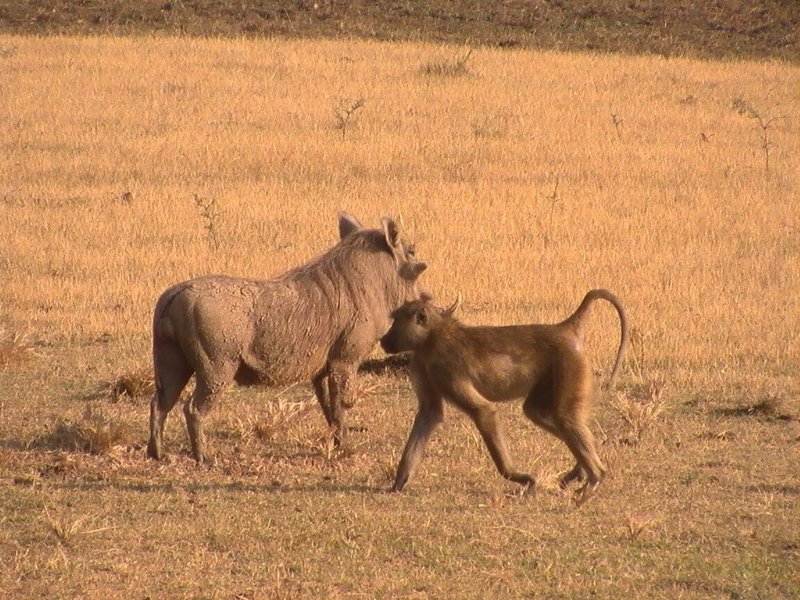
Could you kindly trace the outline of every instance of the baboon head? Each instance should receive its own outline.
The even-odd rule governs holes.
[[[446,309],[436,307],[431,303],[432,298],[424,292],[419,299],[405,303],[391,313],[393,323],[389,330],[380,340],[381,346],[386,353],[395,353],[416,350],[424,345],[428,339],[430,334],[443,320],[448,319],[453,315],[459,306],[461,301],[460,295],[452,305]]]

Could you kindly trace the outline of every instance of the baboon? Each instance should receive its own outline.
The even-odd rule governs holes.
[[[597,289],[587,293],[577,310],[561,323],[490,327],[462,325],[453,315],[461,299],[444,311],[432,305],[429,295],[407,303],[392,312],[393,324],[381,340],[381,345],[387,353],[411,351],[412,384],[418,399],[419,407],[396,474],[393,490],[401,492],[419,462],[431,433],[443,419],[443,399],[450,401],[471,418],[477,427],[500,474],[507,479],[529,487],[535,484],[532,475],[517,470],[511,463],[497,416],[497,403],[524,397],[523,412],[532,421],[564,442],[575,457],[577,463],[560,481],[562,488],[575,480],[588,479],[578,491],[577,499],[581,502],[591,494],[607,472],[596,452],[593,436],[587,425],[593,391],[591,364],[584,353],[582,330],[583,319],[594,300],[603,299],[615,306],[620,319],[621,337],[614,366],[607,387],[613,389],[628,339],[627,317],[620,301],[609,290]]]

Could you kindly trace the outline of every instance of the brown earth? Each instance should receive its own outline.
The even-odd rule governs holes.
[[[573,0],[511,1],[479,0],[413,2],[409,0],[298,0],[290,3],[280,0],[240,0],[234,3],[224,0],[76,0],[68,3],[58,0],[0,0],[0,33],[49,35],[56,34],[147,34],[206,36],[353,37],[389,40],[417,40],[491,46],[689,56],[705,58],[776,58],[800,63],[800,3],[795,0],[768,0],[756,3],[746,0],[683,0],[667,3],[650,0]]]

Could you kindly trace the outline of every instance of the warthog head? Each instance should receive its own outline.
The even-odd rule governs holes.
[[[415,253],[415,246],[407,242],[400,235],[398,226],[393,219],[387,217],[381,218],[382,235],[380,241],[370,234],[381,231],[364,229],[355,218],[345,213],[340,213],[339,218],[340,237],[343,241],[354,234],[365,236],[365,242],[370,243],[379,251],[384,243],[393,259],[394,268],[399,279],[399,285],[396,290],[397,296],[397,302],[389,310],[399,305],[420,298],[420,292],[417,285],[417,281],[422,272],[427,268],[427,263],[416,260]]]

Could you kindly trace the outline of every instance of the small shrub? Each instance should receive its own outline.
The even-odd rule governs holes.
[[[755,120],[760,128],[761,147],[764,159],[764,168],[766,177],[770,177],[770,155],[774,145],[769,136],[770,129],[775,122],[786,119],[786,116],[768,117],[764,116],[761,111],[756,108],[743,98],[735,98],[732,102],[733,109],[739,114]]]
[[[364,106],[365,102],[364,98],[353,99],[345,98],[340,98],[334,107],[334,115],[336,122],[335,128],[341,131],[342,139],[345,139],[347,129],[356,112]]]
[[[265,443],[270,442],[280,433],[287,433],[301,416],[313,409],[316,403],[315,401],[291,401],[284,398],[279,398],[266,404],[267,410],[265,416],[259,418],[248,415],[244,418],[236,417],[235,429],[240,438],[247,444],[255,440]]]
[[[470,73],[467,64],[474,50],[470,47],[463,56],[448,60],[426,63],[420,69],[420,73],[427,76],[454,77],[464,76]]]
[[[92,521],[92,517],[85,515],[74,518],[63,516],[60,517],[51,515],[49,508],[45,505],[45,519],[51,531],[61,543],[67,546],[71,546],[79,535],[89,535],[107,530],[110,527],[97,527],[89,529],[88,525]]]
[[[665,383],[661,378],[649,382],[644,386],[641,397],[630,397],[626,392],[617,392],[611,404],[618,412],[630,428],[631,432],[628,442],[632,444],[637,444],[642,440],[644,433],[650,429],[660,418],[664,409],[665,401],[663,394]]]
[[[212,248],[215,250],[219,249],[220,244],[219,235],[219,224],[221,216],[221,212],[215,199],[208,200],[194,193],[194,202],[199,210],[200,214],[204,221],[204,225],[207,235],[207,239]]]
[[[656,518],[648,516],[638,515],[628,513],[626,516],[627,518],[627,530],[629,539],[633,540],[637,538],[651,525],[656,521]]]

